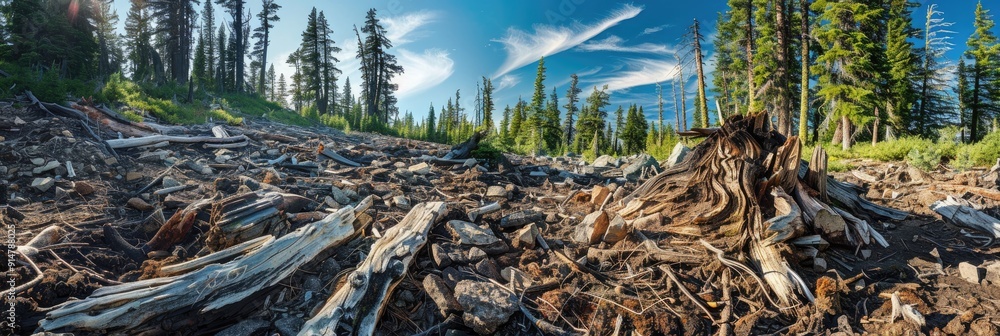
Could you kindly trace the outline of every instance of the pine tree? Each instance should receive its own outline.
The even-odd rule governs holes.
[[[494,130],[492,115],[494,109],[493,92],[494,90],[491,79],[483,76],[482,99],[482,128],[488,131],[492,134]]]
[[[275,94],[276,77],[276,73],[274,68],[274,64],[272,63],[267,71],[266,76],[266,90],[262,92],[266,98],[272,101],[276,101]]]
[[[519,97],[517,102],[513,110],[513,114],[511,118],[510,125],[510,134],[512,138],[517,138],[517,136],[523,132],[522,128],[522,124],[525,118],[524,111],[524,101]]]
[[[403,68],[396,63],[396,57],[388,52],[392,45],[391,41],[387,38],[385,30],[377,18],[376,10],[372,8],[367,12],[365,22],[360,32],[367,35],[363,42],[355,26],[355,32],[358,39],[358,57],[361,61],[362,87],[362,96],[365,100],[367,115],[375,116],[384,123],[388,123],[390,111],[395,99],[391,94],[399,87],[391,82],[394,76],[403,72]]]
[[[236,92],[243,92],[245,69],[244,62],[246,50],[244,32],[245,27],[244,14],[245,0],[215,0],[216,4],[222,5],[231,16],[233,20],[231,26],[233,33],[231,37],[232,42],[232,46],[228,52],[234,56],[230,58],[234,61],[230,64],[234,76],[230,79],[236,84],[233,88]],[[220,40],[224,40],[220,36]]]
[[[198,35],[195,49],[195,53],[192,66],[192,80],[199,83],[199,85],[203,85],[204,81],[206,64],[206,56],[205,35],[202,33]]]
[[[166,40],[164,45],[166,53],[164,55],[168,61],[170,73],[168,78],[180,84],[185,84],[189,76],[190,59],[192,50],[192,40],[194,23],[196,19],[196,12],[193,0],[149,0],[149,5],[152,10],[152,15],[158,18],[159,23],[157,31],[163,35]]]
[[[579,110],[577,104],[579,101],[579,95],[582,91],[578,86],[578,76],[574,72],[571,76],[570,86],[566,94],[567,103],[563,106],[566,111],[566,116],[563,124],[564,132],[564,145],[567,149],[572,145],[575,137],[574,122],[574,118]]]
[[[886,57],[889,69],[887,78],[885,107],[889,117],[889,123],[897,130],[906,130],[907,119],[912,119],[910,113],[915,96],[913,79],[920,61],[914,51],[913,44],[908,41],[911,37],[917,37],[919,30],[912,26],[910,4],[908,0],[893,0],[889,3],[887,31]],[[874,135],[877,135],[877,129]]]
[[[611,138],[611,151],[617,154],[622,154],[620,145],[619,140],[622,140],[622,133],[625,121],[624,118],[624,112],[623,108],[620,104],[615,112],[615,126],[613,135]],[[636,107],[631,104],[630,111]]]
[[[811,41],[809,33],[809,20],[810,14],[808,0],[799,0],[800,19],[800,38],[799,42],[800,54],[800,102],[799,125],[798,135],[800,142],[804,144],[807,138],[807,129],[809,113],[809,83],[810,76],[809,72],[810,56],[810,47]]]
[[[227,69],[229,69],[227,56],[228,54],[226,48],[228,40],[226,36],[224,24],[220,24],[216,37],[217,47],[217,56],[215,57],[217,61],[215,73],[216,77],[215,81],[216,85],[216,92],[226,92],[226,84],[229,79],[227,75]]]
[[[988,10],[983,9],[981,1],[975,9],[974,31],[967,41],[968,48],[963,57],[973,62],[968,67],[969,94],[968,92],[966,107],[969,111],[968,121],[970,133],[970,142],[979,141],[985,130],[982,123],[992,118],[1000,109],[1000,104],[995,100],[1000,92],[998,72],[1000,52],[996,35],[992,32],[995,23]]]
[[[287,86],[285,77],[284,73],[281,73],[278,78],[277,82],[277,86],[275,96],[275,101],[279,102],[280,106],[286,107],[288,106],[287,101]]]
[[[605,109],[610,103],[610,96],[607,92],[606,84],[600,91],[595,86],[592,92],[588,97],[586,101],[586,105],[581,111],[576,128],[579,135],[576,139],[573,147],[576,152],[581,153],[586,149],[588,145],[593,145],[592,139],[601,139],[604,135],[600,134],[604,131],[607,112]],[[594,134],[596,135],[592,138],[582,135],[589,135]]]
[[[133,81],[147,81],[154,75],[153,62],[151,58],[154,56],[154,50],[150,44],[152,37],[152,20],[149,15],[148,6],[147,2],[142,0],[132,0],[131,5],[126,17],[125,26],[125,34],[126,48],[130,51],[128,57]]]
[[[430,103],[427,122],[426,123],[426,140],[433,142],[437,140],[437,136],[435,126],[436,121],[435,118],[435,112],[433,103]]]
[[[511,117],[512,112],[510,106],[506,105],[504,110],[499,130],[500,135],[501,143],[509,147],[511,143],[510,131]]]
[[[561,147],[562,139],[562,130],[560,127],[560,115],[557,91],[554,86],[546,104],[546,108],[542,114],[543,118],[542,122],[543,126],[542,135],[543,140],[546,150],[551,153],[555,153]]]
[[[621,132],[623,154],[627,155],[639,153],[643,152],[646,148],[646,143],[648,123],[646,121],[641,107],[637,110],[635,104],[629,109],[624,128]]]
[[[346,116],[349,112],[352,106],[353,96],[351,90],[350,80],[348,76],[345,80],[343,87],[343,91],[341,97],[340,108],[342,109],[341,114]],[[433,126],[430,126],[430,130],[433,130]],[[429,135],[434,133],[428,133]]]
[[[214,9],[211,1],[204,1],[204,7],[201,14],[202,21],[201,30],[201,38],[204,44],[204,49],[200,51],[204,53],[204,66],[200,78],[196,76],[203,87],[207,88],[214,87],[214,83],[216,70],[216,59],[217,61],[216,48],[217,45],[215,31],[215,20]]]
[[[96,30],[95,34],[98,40],[99,55],[98,66],[98,74],[103,79],[116,72],[120,72],[124,57],[121,50],[118,36],[115,32],[116,26],[119,20],[118,15],[114,8],[113,0],[99,0],[94,5],[98,7],[95,10],[94,22]]]
[[[817,93],[829,105],[833,117],[839,118],[842,136],[842,146],[845,151],[850,148],[852,139],[851,124],[865,125],[875,117],[870,113],[871,103],[874,98],[874,86],[870,80],[875,76],[876,67],[872,60],[870,52],[875,44],[860,28],[878,19],[880,9],[871,7],[867,4],[854,0],[837,1],[831,0],[818,0],[810,7],[819,14],[818,21],[823,23],[812,32],[824,49],[818,56],[812,71],[819,75],[819,89]]]
[[[958,105],[959,125],[961,128],[961,135],[962,141],[966,141],[967,137],[967,133],[966,132],[968,128],[967,122],[969,119],[969,114],[968,107],[971,94],[968,81],[969,71],[964,58],[960,58],[957,69],[957,81],[955,89],[958,99]]]
[[[257,39],[252,54],[260,65],[260,70],[258,87],[258,91],[262,93],[266,92],[265,83],[265,69],[267,69],[267,60],[268,48],[270,44],[270,30],[274,27],[273,23],[281,20],[276,14],[277,10],[282,7],[273,0],[263,0],[263,4],[261,12],[256,15],[260,22],[260,26],[254,30],[253,38]]]
[[[700,117],[701,121],[700,127],[708,128],[708,114],[706,104],[707,100],[706,96],[705,77],[703,69],[703,60],[701,44],[703,39],[699,30],[699,22],[695,18],[692,28],[692,35],[693,49],[695,53],[695,58],[698,92],[697,101],[700,108],[695,111]],[[778,0],[779,3],[784,0]]]

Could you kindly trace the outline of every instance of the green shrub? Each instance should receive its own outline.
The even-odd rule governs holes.
[[[970,152],[966,150],[962,150],[957,153],[955,158],[950,163],[951,167],[957,170],[962,171],[966,171],[972,168],[975,164]]]
[[[942,152],[940,148],[932,146],[923,150],[917,149],[912,149],[908,154],[906,158],[906,162],[911,165],[921,169],[921,170],[928,171],[936,169],[940,163],[942,156]]]

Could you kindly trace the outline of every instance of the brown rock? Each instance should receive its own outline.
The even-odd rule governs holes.
[[[78,181],[73,184],[73,188],[75,192],[81,195],[85,196],[94,193],[95,189],[92,185],[86,182],[82,181]]]
[[[537,226],[534,224],[530,224],[515,232],[511,243],[515,248],[530,249],[534,249],[536,244],[535,238],[539,232]]]
[[[128,206],[141,211],[149,211],[154,209],[154,207],[143,200],[137,197],[133,197],[126,202]]]
[[[970,310],[964,313],[955,317],[944,327],[943,332],[949,335],[964,335],[967,329],[967,325],[971,320],[972,314]],[[969,319],[967,320],[963,319],[963,317],[967,317],[968,314]]]
[[[608,227],[602,239],[606,242],[611,243],[615,243],[624,239],[627,235],[630,229],[629,226],[623,218],[615,212],[610,212],[609,216],[610,216]]]
[[[605,200],[610,194],[610,190],[606,187],[598,185],[594,187],[591,193],[591,200],[592,204],[598,206],[602,205]]]
[[[134,181],[142,178],[144,176],[143,175],[137,172],[128,172],[125,177],[125,180],[128,181]]]
[[[586,216],[581,223],[577,226],[573,235],[573,239],[578,242],[584,244],[595,244],[601,241],[608,228],[609,223],[609,219],[605,211],[596,211]]]

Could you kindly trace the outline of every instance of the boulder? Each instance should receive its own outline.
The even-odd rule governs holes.
[[[598,206],[602,205],[607,197],[611,194],[611,190],[604,186],[598,185],[594,186],[591,192],[591,201],[593,205]]]
[[[614,163],[618,162],[614,158],[608,155],[602,155],[596,159],[592,165],[593,167],[602,168],[613,167],[617,167]]]
[[[670,155],[666,161],[662,166],[665,168],[669,168],[683,161],[686,156],[691,150],[683,144],[678,142],[674,147]]]
[[[573,235],[573,239],[577,242],[583,244],[595,244],[601,241],[609,226],[609,219],[605,211],[596,211],[586,216],[581,223],[577,226]]]
[[[493,283],[469,280],[461,280],[455,287],[456,299],[464,312],[463,321],[466,326],[470,327],[477,333],[485,335],[492,334],[514,314],[518,309],[517,297],[500,286]]]
[[[647,154],[641,154],[632,160],[630,164],[623,169],[623,174],[626,179],[633,182],[638,181],[644,169],[649,169],[656,166],[656,172],[653,173],[658,173],[659,169],[659,163],[651,156]]]
[[[961,262],[958,266],[959,274],[963,279],[971,283],[976,284],[980,284],[981,278],[980,272],[979,268],[972,264],[967,262]]]
[[[627,235],[629,231],[629,225],[622,217],[615,212],[610,212],[609,219],[609,223],[606,231],[602,239],[606,242],[611,243],[615,243],[624,239]]]
[[[415,165],[410,166],[408,169],[415,174],[420,175],[425,175],[430,173],[431,171],[431,167],[428,163],[424,162],[422,162]]]

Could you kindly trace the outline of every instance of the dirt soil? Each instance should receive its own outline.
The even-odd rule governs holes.
[[[361,133],[344,134],[331,129],[293,127],[252,119],[243,126],[226,128],[232,135],[245,134],[251,139],[245,148],[211,149],[199,144],[171,144],[163,147],[119,149],[116,157],[91,138],[78,121],[21,108],[1,107],[0,112],[0,205],[0,219],[16,228],[16,244],[23,245],[48,226],[60,226],[68,234],[39,252],[33,260],[43,273],[40,281],[15,297],[16,334],[32,334],[47,311],[67,301],[84,299],[100,287],[156,276],[156,267],[202,256],[210,226],[201,214],[187,237],[169,251],[151,251],[149,260],[139,264],[105,241],[103,226],[111,223],[133,247],[148,241],[156,231],[150,218],[158,209],[167,218],[194,201],[237,194],[241,175],[314,200],[326,208],[340,208],[331,186],[362,196],[375,195],[374,223],[360,238],[301,269],[262,293],[267,304],[241,309],[239,314],[194,322],[166,314],[147,323],[160,326],[154,334],[212,334],[247,321],[264,321],[250,335],[293,334],[343,281],[342,275],[361,261],[378,234],[400,222],[409,207],[392,201],[402,195],[413,205],[437,199],[448,202],[449,215],[432,228],[427,242],[391,295],[375,332],[379,335],[415,334],[442,323],[446,318],[424,288],[424,278],[433,273],[451,287],[464,278],[508,284],[514,268],[527,277],[519,298],[533,316],[569,332],[599,335],[715,334],[719,328],[690,300],[677,292],[635,239],[596,244],[590,249],[616,249],[629,256],[614,262],[587,260],[587,248],[570,239],[581,219],[601,207],[590,200],[595,185],[629,193],[639,185],[610,173],[590,173],[574,158],[538,158],[507,155],[502,159],[464,164],[434,165],[427,175],[408,172],[424,156],[442,156],[451,146]],[[868,200],[913,214],[904,221],[870,223],[890,242],[890,248],[833,246],[818,253],[829,265],[820,268],[808,257],[794,267],[813,288],[818,303],[785,311],[738,298],[759,294],[759,288],[733,288],[731,301],[734,334],[749,334],[1000,335],[1000,249],[988,235],[947,224],[927,206],[950,195],[968,200],[988,214],[1000,218],[1000,201],[975,192],[957,191],[950,186],[961,185],[997,191],[996,174],[985,170],[920,172],[900,163],[854,161],[857,172],[832,173],[838,179],[868,187]],[[444,223],[452,219],[468,220],[467,213],[495,200],[502,209],[476,221],[503,241],[502,248],[486,251],[487,257],[442,265],[432,252],[433,245],[450,254],[469,254]],[[695,279],[719,279],[716,268],[671,265],[689,290],[714,306],[708,307],[716,317],[724,304],[721,281],[700,282]],[[323,160],[319,170],[308,171],[266,162],[286,154],[300,162],[314,161],[320,144],[362,164],[358,169]],[[519,227],[503,227],[502,222],[528,211],[551,250],[515,242]],[[896,292],[927,319],[924,327],[891,317],[890,296]],[[494,333],[498,335],[543,334],[520,310]],[[151,193],[162,185],[134,194],[162,174],[191,188],[162,197]],[[695,238],[658,236],[658,244],[704,252]],[[11,271],[18,286],[39,276],[20,258]],[[473,334],[460,318],[435,330],[434,335]],[[963,261],[977,267],[976,283],[969,282],[958,270]],[[211,135],[210,124],[182,128],[189,135]],[[31,185],[39,178],[54,178],[54,185],[43,191]],[[181,160],[196,161],[213,169],[208,173],[193,170]],[[60,167],[37,173],[32,171],[54,160]],[[76,335],[101,334],[114,331],[68,330]],[[582,261],[592,272],[579,270],[565,259]],[[485,196],[490,186],[502,187],[502,195]],[[614,279],[631,279],[642,286],[622,286]],[[77,176],[67,177],[66,162],[71,161]]]

